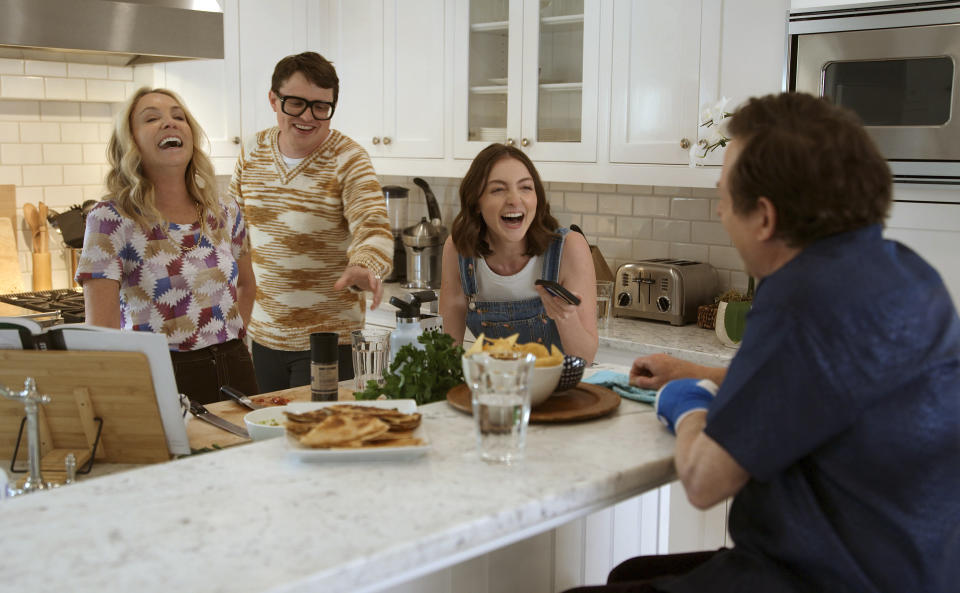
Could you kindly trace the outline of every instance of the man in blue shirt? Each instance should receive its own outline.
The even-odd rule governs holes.
[[[882,224],[890,207],[892,186],[888,167],[854,114],[811,96],[793,93],[752,99],[733,116],[719,188],[719,215],[749,273],[760,280],[742,343],[728,369],[708,368],[660,355],[636,359],[630,381],[641,387],[658,388],[657,415],[677,437],[676,468],[691,503],[704,509],[733,496],[728,528],[736,546],[714,552],[630,559],[613,570],[606,587],[588,587],[577,591],[770,591],[943,592],[960,590],[960,320],[940,276],[910,248],[881,238]]]

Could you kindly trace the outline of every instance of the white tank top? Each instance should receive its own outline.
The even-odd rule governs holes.
[[[533,283],[540,277],[542,267],[541,256],[533,256],[521,271],[513,275],[507,276],[501,276],[490,269],[483,258],[475,258],[476,264],[477,298],[481,300],[498,301],[515,301],[538,297]]]

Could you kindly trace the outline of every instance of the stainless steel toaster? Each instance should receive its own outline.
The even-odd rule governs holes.
[[[698,305],[712,303],[717,291],[717,273],[710,264],[687,260],[660,258],[644,260],[619,266],[615,277],[613,315],[620,317],[628,317],[667,321],[673,325],[681,325],[696,321]]]

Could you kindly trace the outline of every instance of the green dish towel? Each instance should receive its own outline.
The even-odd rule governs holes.
[[[645,403],[653,404],[656,396],[656,390],[644,389],[630,385],[628,375],[610,370],[603,370],[595,373],[588,378],[584,379],[584,382],[603,386],[612,390],[625,398]]]

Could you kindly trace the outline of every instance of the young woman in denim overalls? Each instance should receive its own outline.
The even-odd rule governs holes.
[[[466,327],[476,336],[482,333],[490,339],[519,334],[518,343],[539,342],[548,347],[555,345],[568,355],[580,356],[590,363],[597,353],[595,274],[588,244],[583,236],[560,227],[551,215],[541,181],[532,163],[521,150],[501,144],[492,144],[478,154],[460,185],[460,212],[453,222],[451,234],[444,245],[439,308],[444,328],[458,343],[463,341]],[[539,278],[558,282],[582,300],[576,307],[533,284]]]

